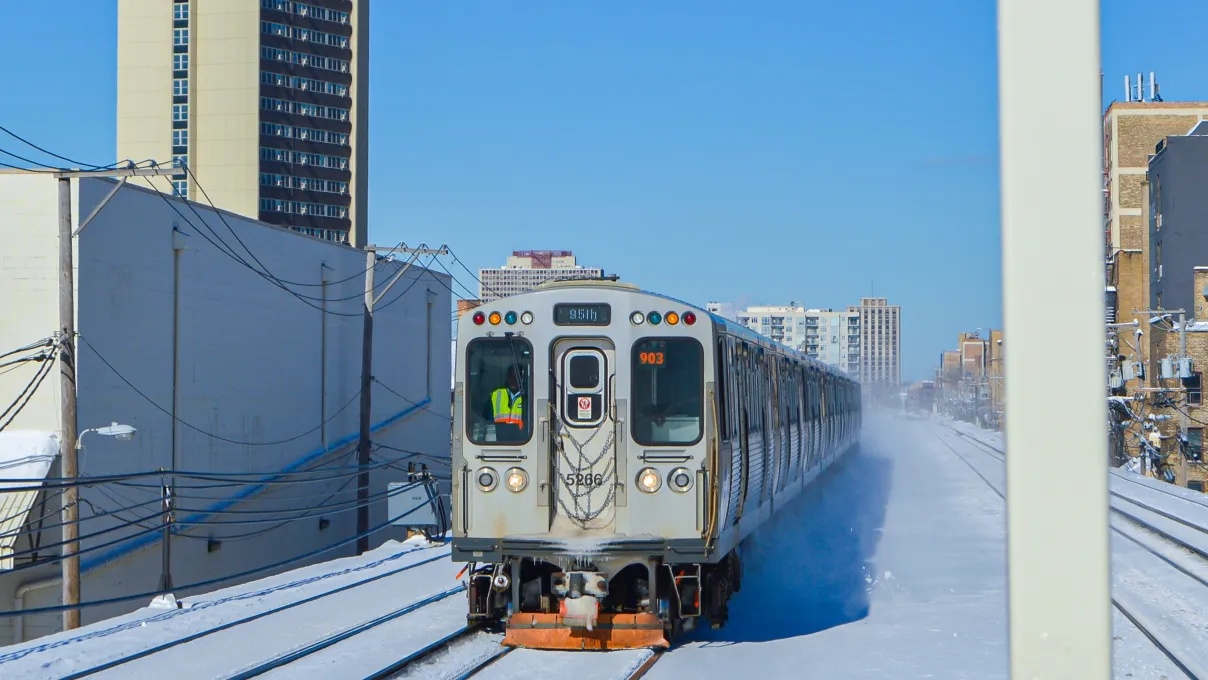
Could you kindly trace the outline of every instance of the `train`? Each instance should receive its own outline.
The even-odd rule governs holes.
[[[730,597],[740,589],[743,571],[740,544],[857,442],[862,421],[860,383],[851,376],[706,310],[616,279],[579,279],[553,282],[478,307],[458,320],[453,408],[451,552],[467,578],[468,623],[503,629],[505,646],[541,649],[585,650],[663,648],[704,620],[715,629],[725,625]]]

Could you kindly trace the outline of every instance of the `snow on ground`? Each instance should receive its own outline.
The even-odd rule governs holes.
[[[449,561],[447,548],[390,541],[362,556],[330,561],[198,596],[185,598],[185,608],[165,610],[148,607],[72,631],[64,632],[0,649],[0,678],[58,678],[193,634],[389,572],[406,569],[395,575],[208,636],[182,646],[114,668],[108,673],[112,677],[139,677],[143,674],[154,675],[166,660],[171,662],[174,680],[190,677],[213,677],[249,665],[257,659],[309,643],[318,637],[364,621],[392,606],[397,607],[455,585],[456,567]]]
[[[1009,677],[1006,596],[1005,508],[1002,499],[931,432],[938,425],[923,421],[874,416],[867,419],[862,444],[763,529],[747,549],[743,589],[732,602],[730,623],[721,631],[706,631],[668,654],[649,671],[648,678],[717,677],[756,672],[762,678],[972,678],[988,680]],[[1126,618],[1115,617],[1115,678],[1183,678]],[[1002,485],[1002,464],[967,443],[961,452],[994,484]],[[950,434],[954,447],[962,441]]]

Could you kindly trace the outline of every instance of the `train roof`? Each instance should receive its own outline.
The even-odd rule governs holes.
[[[532,293],[569,288],[587,288],[596,287],[610,289],[619,289],[663,299],[681,306],[688,307],[711,319],[716,326],[737,337],[776,352],[793,357],[826,373],[859,384],[858,379],[835,367],[818,360],[804,353],[779,343],[742,325],[711,312],[697,305],[663,294],[643,289],[635,284],[612,278],[594,279],[568,279],[547,281],[535,287]]]

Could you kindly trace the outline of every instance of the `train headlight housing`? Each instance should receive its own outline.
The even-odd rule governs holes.
[[[631,314],[630,320],[632,324],[637,325],[641,325],[645,320],[645,316],[641,311],[636,311]]]
[[[696,316],[693,312],[689,311],[685,312],[682,318],[684,324],[689,325],[693,325],[696,321]]]
[[[659,490],[661,486],[661,478],[657,470],[653,468],[645,468],[638,472],[636,479],[636,484],[641,491],[652,494]]]
[[[682,467],[674,470],[668,475],[668,483],[670,488],[674,491],[681,493],[689,491],[693,485],[693,476],[690,470]]]
[[[679,321],[679,315],[675,312],[668,312],[664,317],[665,322],[669,325],[676,325]]]
[[[527,311],[522,313],[520,319],[522,324],[527,325],[533,324],[534,319],[534,315],[530,312]]]
[[[647,316],[648,321],[652,325],[658,325],[662,321],[662,317],[660,313],[655,311],[651,311]]]
[[[499,312],[491,312],[488,319],[491,325],[497,325],[501,322],[502,318]]]
[[[517,314],[513,311],[508,311],[505,316],[505,322],[509,325],[514,325],[517,321]]]
[[[488,467],[483,467],[478,470],[476,474],[476,481],[480,489],[486,493],[495,489],[499,481],[497,472],[493,469]]]
[[[521,468],[512,468],[507,471],[505,479],[505,484],[509,491],[516,493],[523,491],[527,487],[528,479],[527,475]]]
[[[485,322],[486,318],[484,312],[476,312],[472,317],[474,325],[481,325]]]

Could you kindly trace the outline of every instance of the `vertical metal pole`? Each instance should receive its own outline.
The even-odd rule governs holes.
[[[1097,76],[1100,68],[1100,0],[998,0],[1001,178],[1005,331],[1013,339],[1007,351],[1005,388],[1012,412],[1007,422],[1007,506],[1011,678],[1022,679],[1108,680],[1111,676],[1111,618],[1109,564],[1107,472],[1102,459],[1107,446],[1102,352],[1104,307],[1101,229],[1102,134]],[[1072,351],[1053,352],[1051,328],[1064,328]],[[1062,475],[1036,474],[1061,459]],[[1062,412],[1062,428],[1051,428],[1052,413]],[[1036,158],[1045,158],[1045,172],[1036,172]],[[1053,376],[1061,376],[1062,390],[1053,390]]]
[[[173,268],[174,280],[173,289],[172,372],[172,435],[170,465],[170,474],[179,468],[179,385],[180,311],[181,256],[184,246],[178,229],[173,229]],[[162,541],[163,559],[160,590],[168,590],[172,589],[171,568],[171,559],[170,500],[167,496],[169,488],[174,486],[174,478],[164,485],[165,520]]]
[[[64,477],[71,479],[78,477],[77,420],[75,298],[71,195],[71,178],[58,178],[59,244],[59,324],[61,333],[59,354],[61,411],[60,415],[62,468]],[[63,492],[63,555],[70,555],[61,562],[63,605],[68,606],[76,605],[80,602],[78,523],[78,508],[79,486],[69,486]],[[63,630],[72,630],[80,627],[80,613],[78,609],[70,609],[63,612]]]
[[[366,252],[367,257],[365,281],[365,295],[363,321],[363,348],[360,405],[360,432],[358,446],[358,464],[360,468],[358,475],[358,488],[357,533],[360,537],[357,542],[357,553],[361,554],[369,550],[369,538],[366,534],[369,529],[369,482],[371,409],[372,375],[372,352],[374,289],[374,269],[376,262],[376,251],[371,247],[367,247]]]
[[[1184,408],[1180,412],[1180,433],[1184,439],[1188,436],[1190,402],[1189,397],[1190,392],[1184,389]],[[1179,354],[1180,359],[1187,357],[1186,330],[1186,312],[1179,312],[1179,341],[1180,345]],[[1186,445],[1181,440],[1179,445],[1180,463],[1180,479],[1183,486],[1188,486],[1188,465]]]
[[[171,543],[170,539],[173,515],[174,495],[174,484],[170,482],[166,474],[161,480],[161,496],[163,512],[162,533],[161,577],[159,587],[160,591],[171,591],[173,587],[171,572]]]
[[[321,331],[320,375],[321,391],[321,410],[320,417],[321,441],[324,451],[327,451],[328,441],[327,436],[326,397],[327,393],[326,388],[327,324],[327,282],[326,265],[324,261],[320,267],[322,296]]]

